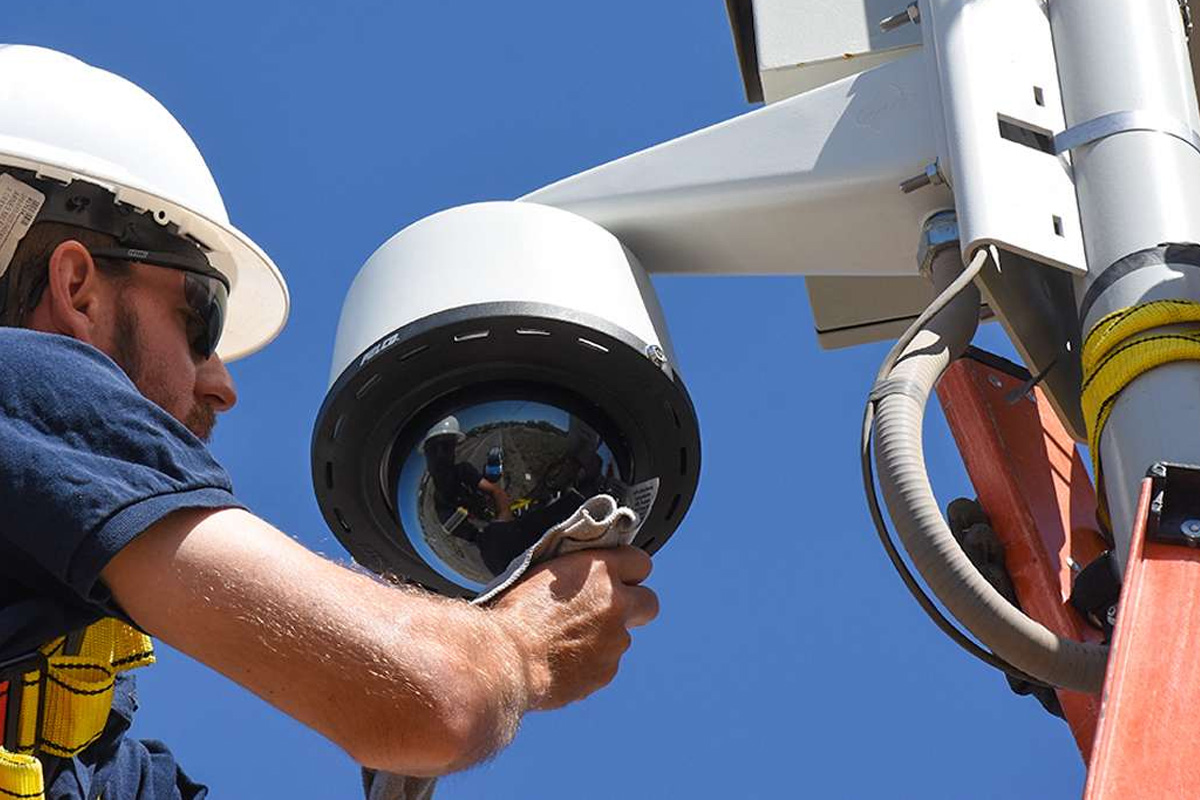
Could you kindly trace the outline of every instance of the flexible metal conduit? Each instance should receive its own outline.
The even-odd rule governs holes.
[[[916,567],[936,597],[979,641],[1017,668],[1054,686],[1096,694],[1102,687],[1108,651],[1106,647],[1062,638],[1022,613],[1002,597],[973,566],[953,536],[936,501],[926,471],[922,442],[923,411],[939,378],[971,341],[978,323],[979,289],[971,284],[957,294],[910,342],[884,380],[897,389],[876,401],[876,462],[883,496],[898,535]],[[933,258],[933,280],[941,290],[963,271],[957,248],[948,248]],[[987,257],[980,250],[975,258]]]

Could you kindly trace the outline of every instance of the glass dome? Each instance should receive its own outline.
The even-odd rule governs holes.
[[[628,490],[611,448],[586,422],[568,411],[546,403],[514,400],[485,402],[460,408],[433,424],[400,465],[393,497],[404,534],[422,559],[444,577],[472,591],[479,591],[548,529],[573,513],[588,497],[605,492],[624,502]]]

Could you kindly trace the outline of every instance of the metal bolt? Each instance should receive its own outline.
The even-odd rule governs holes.
[[[989,374],[987,377],[989,384],[998,389],[1003,387],[1002,381],[995,375]]]
[[[647,357],[655,366],[661,368],[667,363],[667,358],[665,353],[660,346],[651,344],[647,347],[645,353]]]
[[[900,187],[901,191],[907,194],[929,185],[940,185],[945,183],[944,177],[940,171],[939,165],[937,159],[926,166],[923,172],[905,180],[900,183]]]
[[[1110,626],[1116,626],[1118,609],[1117,605],[1113,605],[1108,608],[1106,615],[1106,620]]]
[[[1072,572],[1080,572],[1082,568],[1079,563],[1075,561],[1073,557],[1067,555],[1066,562],[1068,566]]]
[[[1181,531],[1184,536],[1190,540],[1196,541],[1200,541],[1200,520],[1194,519],[1186,519],[1181,525]]]
[[[880,21],[879,24],[881,31],[888,32],[907,24],[920,24],[920,12],[916,2],[909,4],[904,10],[888,17]]]
[[[927,276],[931,276],[934,257],[943,250],[952,247],[957,249],[959,245],[959,235],[954,210],[938,212],[927,218],[923,225],[917,253],[917,261],[920,274]]]

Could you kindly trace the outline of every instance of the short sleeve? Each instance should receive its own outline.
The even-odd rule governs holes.
[[[118,551],[149,527],[173,511],[188,508],[238,507],[229,478],[199,439],[157,405],[145,398],[117,365],[97,349],[68,337],[3,327],[0,332],[0,510],[0,548],[16,550],[88,602],[106,603],[109,594],[98,579],[101,570]]]

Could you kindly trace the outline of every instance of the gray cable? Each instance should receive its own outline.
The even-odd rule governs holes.
[[[899,538],[931,591],[966,628],[994,653],[989,653],[965,637],[937,612],[928,597],[917,599],[942,629],[978,657],[1026,681],[1031,676],[1048,684],[1085,692],[1100,691],[1107,659],[1107,647],[1061,638],[1013,607],[976,570],[953,537],[935,499],[925,469],[921,437],[924,409],[935,384],[949,365],[967,347],[978,321],[979,291],[971,284],[986,262],[987,251],[977,251],[966,271],[954,250],[935,260],[935,280],[958,274],[901,337],[882,363],[877,380],[905,387],[905,391],[888,393],[870,404],[864,418],[864,436],[874,429],[877,437],[875,452],[880,486]],[[869,480],[869,457],[863,480]],[[878,507],[871,497],[873,518]]]
[[[891,563],[907,589],[934,624],[953,641],[977,659],[1016,678],[1040,685],[1047,685],[1022,672],[1007,662],[983,648],[959,630],[940,610],[924,590],[905,562],[891,537],[877,496],[872,464],[872,439],[875,403],[889,394],[903,392],[922,400],[925,396],[924,391],[910,381],[899,383],[885,378],[878,379],[865,406],[860,443],[860,462],[864,491],[877,535]],[[983,266],[984,261],[978,258],[964,273],[964,279],[949,286],[901,336],[885,358],[878,374],[885,375],[911,340],[937,312],[968,286]]]

